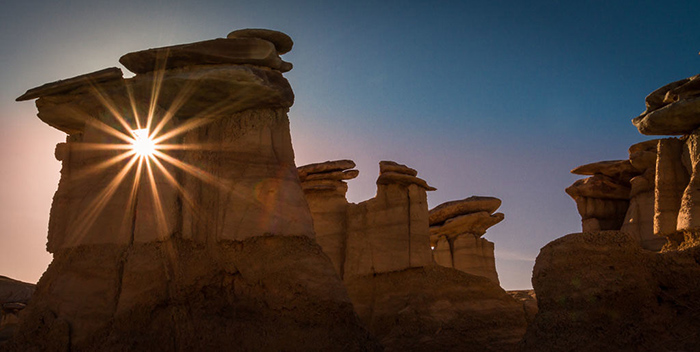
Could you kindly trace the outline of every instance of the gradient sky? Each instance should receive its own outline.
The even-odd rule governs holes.
[[[45,83],[119,65],[118,58],[127,52],[226,36],[232,29],[267,28],[283,31],[295,39],[294,49],[283,57],[294,64],[294,70],[285,74],[295,91],[296,101],[289,114],[297,165],[344,158],[355,160],[361,176],[349,182],[348,200],[358,202],[374,197],[379,160],[393,160],[417,169],[420,176],[439,189],[429,193],[429,206],[478,194],[500,197],[505,220],[487,231],[486,238],[495,243],[497,268],[504,289],[529,289],[532,267],[540,248],[554,239],[580,230],[580,219],[573,201],[563,192],[577,177],[568,173],[576,166],[595,161],[626,158],[629,145],[651,138],[640,135],[629,121],[644,110],[644,96],[664,84],[700,73],[700,1],[347,1],[110,1],[92,0],[58,1],[4,0],[0,13],[0,210],[0,275],[36,283],[52,258],[45,250],[50,204],[59,179],[60,163],[53,158],[54,146],[66,136],[38,120],[33,102],[13,102],[28,89]]]

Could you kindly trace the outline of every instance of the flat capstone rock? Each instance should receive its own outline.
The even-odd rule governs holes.
[[[137,74],[142,74],[162,69],[166,70],[199,65],[242,65],[247,64],[268,67],[283,72],[291,70],[291,64],[281,60],[273,44],[266,40],[255,38],[242,38],[226,39],[220,38],[211,40],[179,45],[144,50],[123,55],[119,60],[128,70]]]
[[[72,78],[50,82],[38,87],[27,90],[24,94],[17,98],[16,101],[24,101],[39,98],[44,96],[55,95],[65,93],[88,85],[106,82],[109,81],[122,79],[123,75],[122,71],[118,68],[112,67],[89,73],[77,76]]]
[[[287,53],[293,48],[293,40],[287,34],[277,31],[266,29],[242,29],[233,31],[226,36],[230,39],[237,38],[257,38],[266,40],[273,43],[277,51],[281,55]]]
[[[492,215],[501,205],[501,200],[495,197],[481,196],[473,196],[460,200],[450,201],[439,205],[429,211],[429,223],[431,226],[440,224],[451,218],[472,213],[485,211]]]

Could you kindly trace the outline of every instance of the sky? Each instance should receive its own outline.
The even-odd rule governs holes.
[[[644,96],[667,83],[700,73],[700,2],[696,1],[273,1],[202,1],[4,0],[0,15],[0,206],[0,275],[35,283],[52,259],[45,249],[50,205],[60,177],[60,163],[53,156],[55,144],[65,140],[65,134],[38,120],[34,103],[13,101],[31,87],[109,67],[120,67],[119,56],[132,51],[223,37],[236,28],[266,28],[284,31],[296,41],[293,50],[282,57],[295,65],[286,75],[297,96],[289,115],[297,165],[339,159],[354,159],[361,176],[349,182],[348,200],[358,203],[375,196],[379,160],[393,160],[417,169],[420,177],[438,189],[428,195],[429,207],[474,195],[499,197],[506,220],[489,229],[484,237],[495,243],[497,269],[504,289],[531,289],[532,266],[540,248],[555,239],[582,229],[575,204],[563,191],[579,177],[568,173],[574,167],[596,161],[628,158],[628,146],[652,138],[639,134],[630,121],[644,110]]]

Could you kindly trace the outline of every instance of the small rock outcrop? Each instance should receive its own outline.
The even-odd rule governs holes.
[[[346,181],[357,176],[354,162],[346,159],[302,166],[297,169],[313,218],[317,240],[336,267],[346,286],[357,313],[388,351],[461,351],[467,346],[478,351],[514,351],[525,330],[526,320],[522,303],[513,299],[499,286],[493,258],[493,244],[481,238],[487,228],[503,219],[503,213],[492,214],[500,205],[500,200],[489,197],[472,197],[465,200],[446,203],[428,212],[426,192],[435,189],[419,178],[416,169],[390,161],[381,161],[376,197],[358,204],[348,203],[345,197],[347,186]],[[455,266],[446,267],[435,265],[430,245],[433,237],[449,238],[455,244]]]
[[[52,205],[47,248],[55,256],[23,314],[14,339],[5,346],[10,351],[41,350],[100,351],[144,350],[159,351],[226,350],[234,346],[241,350],[339,350],[381,350],[357,316],[347,292],[333,266],[314,239],[313,221],[295,167],[287,114],[294,98],[290,85],[281,73],[292,68],[277,55],[290,50],[293,42],[283,33],[265,30],[244,30],[220,39],[126,54],[120,61],[137,75],[125,80],[117,68],[53,83],[29,91],[18,100],[37,98],[40,119],[68,134],[67,141],[56,146],[56,156],[62,163],[61,179]],[[153,155],[140,154],[131,146],[142,127],[152,139]]]
[[[488,228],[498,223],[504,219],[504,213],[493,213],[501,206],[501,200],[493,197],[472,196],[466,199],[444,203],[432,209],[429,214],[430,230],[430,240],[434,260],[438,264],[446,267],[450,267],[470,274],[487,277],[497,284],[499,283],[495,265],[494,244],[482,237]]]
[[[35,285],[12,279],[4,276],[0,276],[0,342],[7,340],[11,338],[19,321],[19,312],[25,308],[35,290]]]

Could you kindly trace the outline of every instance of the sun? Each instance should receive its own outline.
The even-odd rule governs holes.
[[[134,138],[132,142],[132,150],[140,157],[151,157],[155,153],[156,149],[156,143],[150,138],[148,129],[138,129],[132,131]]]

